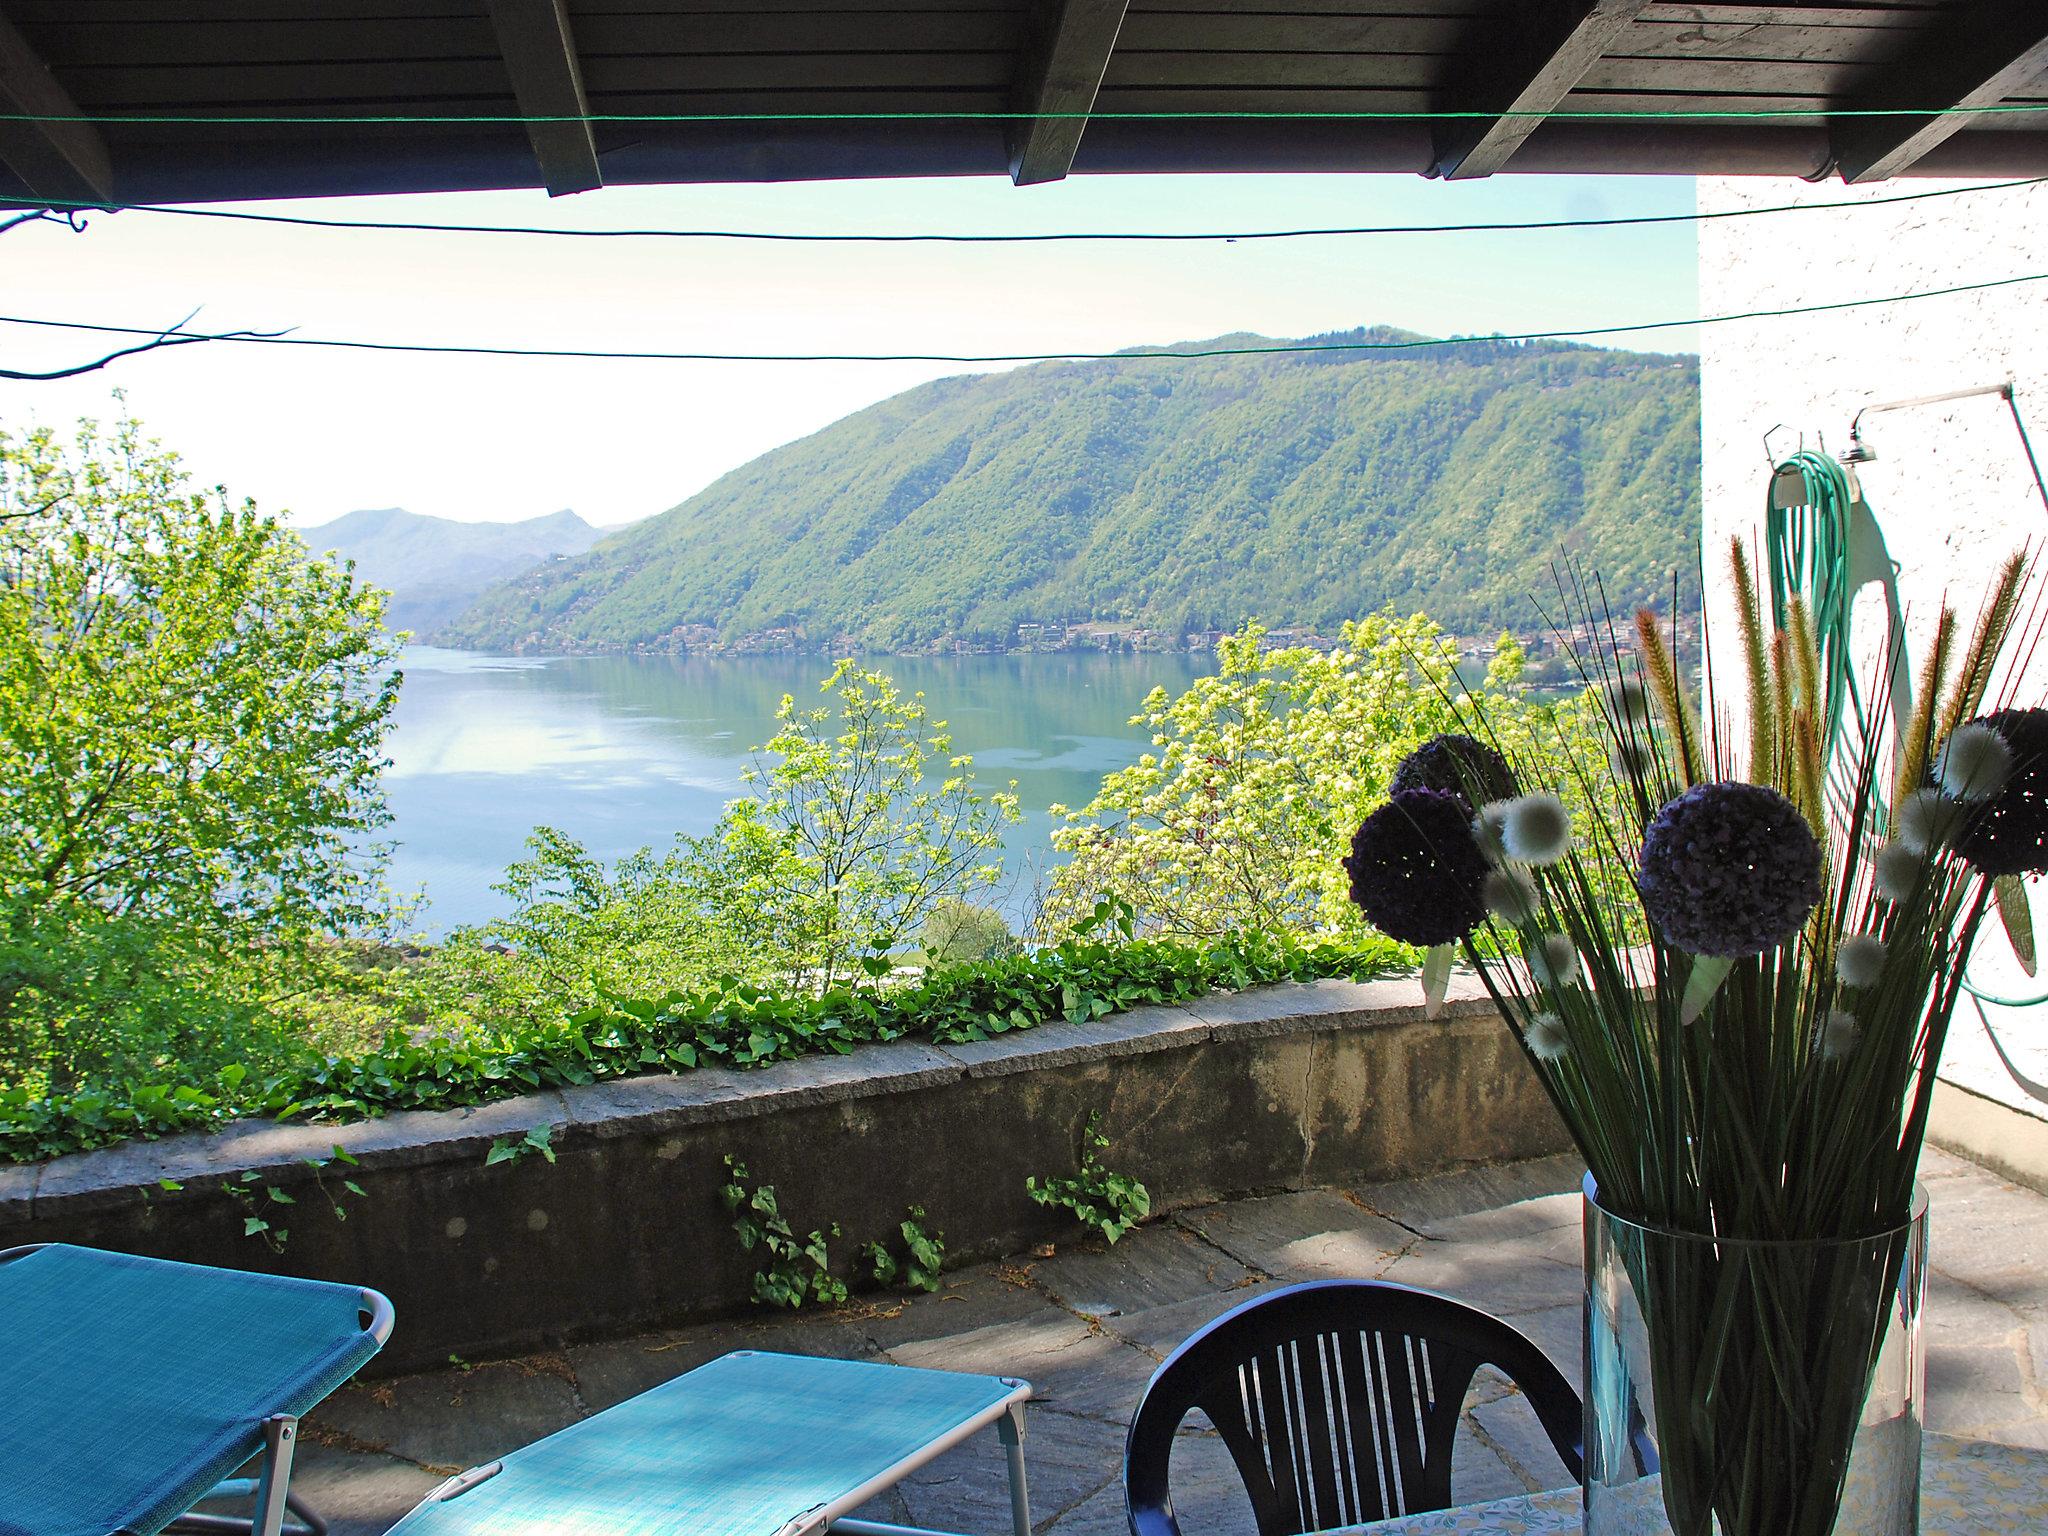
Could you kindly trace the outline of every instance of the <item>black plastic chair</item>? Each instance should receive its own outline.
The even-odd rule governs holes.
[[[1497,1367],[1523,1392],[1572,1477],[1581,1475],[1583,1420],[1581,1397],[1547,1356],[1513,1326],[1453,1298],[1389,1282],[1333,1279],[1288,1287],[1235,1308],[1187,1339],[1155,1373],[1137,1409],[1127,1439],[1124,1480],[1133,1536],[1180,1536],[1169,1489],[1169,1465],[1178,1426],[1197,1408],[1214,1424],[1247,1487],[1260,1536],[1281,1536],[1451,1507],[1451,1447],[1467,1390],[1481,1365]]]

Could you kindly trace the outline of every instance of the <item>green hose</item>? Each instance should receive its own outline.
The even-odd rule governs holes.
[[[1866,724],[1853,681],[1850,650],[1850,623],[1853,594],[1850,559],[1850,511],[1857,498],[1842,467],[1823,454],[1801,450],[1776,466],[1766,495],[1766,553],[1774,622],[1780,629],[1786,626],[1788,605],[1794,594],[1803,596],[1811,618],[1823,685],[1824,753],[1831,755],[1840,734],[1845,710],[1853,707],[1859,726]],[[1797,503],[1789,504],[1778,488],[1783,478],[1797,473],[1802,484]]]

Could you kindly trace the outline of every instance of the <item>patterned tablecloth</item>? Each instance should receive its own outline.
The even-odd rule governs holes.
[[[2048,1452],[1928,1434],[1923,1447],[1921,1536],[2039,1536],[2048,1530]],[[1581,1531],[1581,1503],[1577,1489],[1566,1489],[1350,1528],[1360,1536],[1557,1536]]]

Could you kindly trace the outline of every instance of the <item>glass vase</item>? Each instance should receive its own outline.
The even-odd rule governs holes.
[[[1586,1265],[1584,1527],[1589,1536],[1908,1536],[1917,1533],[1924,1363],[1920,1337],[1926,1250],[1926,1197],[1916,1188],[1909,1221],[1889,1231],[1848,1238],[1770,1241],[1732,1240],[1643,1226],[1603,1209],[1588,1176],[1584,1217]]]

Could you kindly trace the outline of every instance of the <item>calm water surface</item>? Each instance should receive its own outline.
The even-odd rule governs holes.
[[[422,924],[430,933],[500,914],[505,899],[491,889],[536,824],[556,826],[607,859],[711,828],[726,803],[746,792],[739,775],[772,731],[774,710],[784,692],[812,700],[829,665],[820,658],[504,657],[417,647],[407,650],[386,781],[394,817],[392,882],[400,890],[424,889],[429,901]],[[905,691],[922,690],[984,783],[1016,782],[1026,819],[1006,838],[1006,888],[998,902],[1016,921],[1028,907],[1035,879],[1050,862],[1048,805],[1087,801],[1105,773],[1131,763],[1150,743],[1127,719],[1155,683],[1176,691],[1214,668],[1210,655],[1112,656],[1083,654],[879,660]]]

